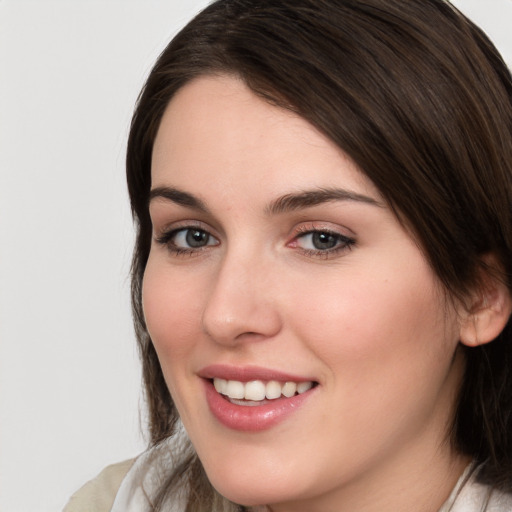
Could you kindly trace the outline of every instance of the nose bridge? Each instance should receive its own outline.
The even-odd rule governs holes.
[[[233,344],[250,335],[251,338],[266,338],[274,335],[280,330],[280,321],[276,303],[273,298],[272,288],[269,275],[270,267],[269,263],[264,262],[261,254],[250,250],[246,247],[233,247],[226,251],[213,278],[203,313],[203,330],[218,343]]]

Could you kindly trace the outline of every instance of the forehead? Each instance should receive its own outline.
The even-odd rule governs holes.
[[[339,186],[342,178],[345,185],[365,193],[380,196],[373,184],[341,149],[304,119],[290,111],[270,104],[250,90],[242,80],[231,76],[201,76],[182,87],[171,100],[165,112],[154,144],[152,163],[152,178],[153,186],[191,182],[195,187],[199,179],[204,184],[224,179],[241,187],[246,182],[249,192],[258,181],[277,187],[287,181],[290,186],[300,180],[300,187]]]

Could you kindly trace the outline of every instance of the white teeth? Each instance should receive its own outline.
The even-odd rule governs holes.
[[[283,385],[282,393],[284,396],[289,397],[294,396],[297,390],[297,384],[293,382],[286,382],[284,386]]]
[[[300,382],[297,386],[297,390],[298,394],[301,394],[309,390],[312,386],[312,382],[308,381],[310,382]]]
[[[214,386],[217,392],[221,394],[226,394],[227,382],[227,380],[223,379],[216,378],[215,380],[214,378]]]
[[[261,381],[250,381],[245,384],[245,394],[244,398],[247,400],[256,401],[260,401],[265,399],[265,394],[266,388],[265,384]]]
[[[245,398],[245,387],[243,383],[238,381],[228,381],[225,391],[225,394],[231,398],[237,399],[241,399]]]
[[[282,387],[280,383],[276,381],[269,381],[266,386],[266,388],[265,395],[267,399],[275,399],[280,397],[282,392]]]
[[[297,383],[291,382],[281,383],[277,381],[270,381],[266,383],[260,380],[251,381],[244,383],[240,381],[228,380],[218,378],[214,378],[213,383],[217,392],[234,400],[240,400],[244,399],[253,402],[259,402],[266,399],[270,400],[279,398],[282,395],[289,398],[297,394],[304,393],[313,387],[313,382],[309,381]]]

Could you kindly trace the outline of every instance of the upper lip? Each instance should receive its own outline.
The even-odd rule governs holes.
[[[243,382],[247,382],[256,380],[269,381],[273,380],[281,382],[300,382],[315,381],[314,379],[302,376],[299,376],[277,370],[255,366],[235,366],[223,364],[213,364],[202,368],[197,374],[204,379],[220,378],[228,380],[234,380]]]

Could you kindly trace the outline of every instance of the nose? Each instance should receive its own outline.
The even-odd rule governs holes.
[[[270,264],[266,264],[260,259],[250,257],[246,258],[233,254],[225,256],[213,277],[203,312],[202,323],[204,332],[217,343],[233,346],[245,341],[270,339],[281,330],[281,320],[278,309],[277,300],[277,291],[278,283],[273,278]]]

